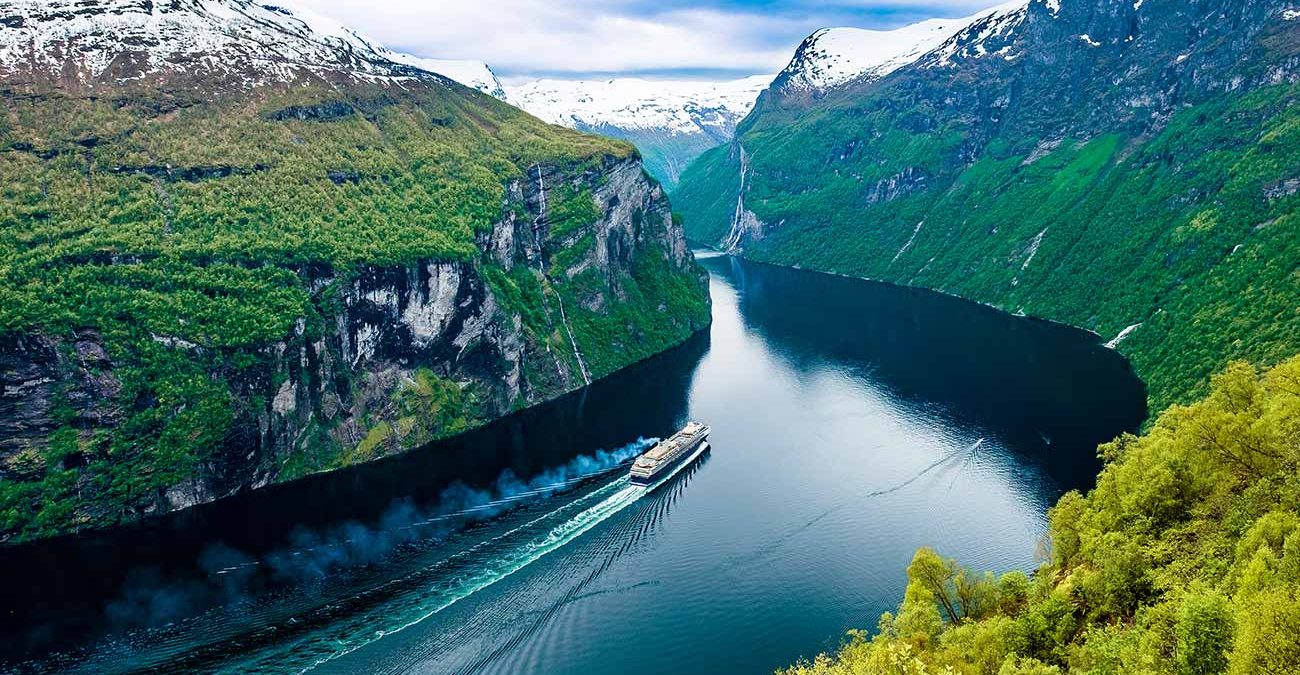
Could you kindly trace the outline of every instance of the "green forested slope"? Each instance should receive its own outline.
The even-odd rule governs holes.
[[[1283,74],[1271,79],[1257,76],[1271,67],[1287,74],[1300,41],[1294,22],[1281,21],[1282,3],[1156,2],[1133,4],[1097,0],[1064,4],[1058,17],[1034,0],[1016,38],[981,50],[1010,49],[1017,59],[973,58],[950,65],[919,64],[879,83],[846,87],[812,103],[784,101],[770,91],[741,129],[737,143],[710,151],[688,169],[674,198],[692,238],[723,243],[735,228],[744,149],[743,207],[758,224],[731,238],[746,257],[936,289],[1001,307],[1089,328],[1109,341],[1139,323],[1119,345],[1150,386],[1153,410],[1204,391],[1209,375],[1235,357],[1268,364],[1300,351],[1300,112],[1300,90]],[[1103,46],[1084,45],[1077,35],[1092,34]]]
[[[6,386],[0,425],[0,542],[111,524],[219,497],[227,491],[363,461],[406,449],[560,393],[680,342],[708,321],[707,292],[693,263],[670,249],[666,225],[613,223],[642,234],[641,241],[624,240],[609,268],[578,274],[595,256],[596,225],[612,206],[595,202],[591,187],[605,185],[613,168],[635,165],[635,177],[648,186],[631,145],[550,126],[494,99],[435,79],[393,84],[313,79],[235,92],[205,82],[114,87],[96,94],[56,87],[6,86],[0,92],[0,375]],[[358,321],[393,322],[393,317],[361,317],[353,288],[367,278],[421,281],[426,265],[454,265],[458,290],[437,353],[404,353],[401,334],[372,336]],[[546,218],[537,242],[550,265],[520,262],[521,253],[487,251],[494,225],[510,216],[533,232],[532,220]],[[478,321],[501,325],[469,343],[450,346],[451,330]],[[511,183],[532,188],[543,168],[555,182],[546,201],[506,191]],[[374,366],[358,363],[360,350],[382,348],[391,356]],[[667,220],[667,205],[657,191],[648,198]],[[378,288],[374,303],[406,301]],[[632,219],[660,217],[638,209]]]
[[[173,93],[134,92],[109,100],[50,93],[26,96],[10,91],[0,121],[0,286],[0,329],[11,331],[37,326],[53,331],[108,322],[127,314],[143,329],[213,347],[247,345],[281,337],[302,311],[306,297],[288,269],[312,264],[344,269],[361,264],[400,266],[424,259],[473,260],[479,253],[474,237],[500,218],[505,183],[539,162],[579,165],[633,154],[630,146],[553,127],[489,98],[443,87],[420,86],[397,92],[383,86],[340,93],[318,85],[258,93],[256,101],[177,96]]]
[[[1090,494],[1067,493],[1050,512],[1050,559],[1031,577],[1015,571],[999,577],[967,570],[930,549],[918,551],[907,571],[908,587],[897,614],[884,614],[873,638],[855,631],[837,654],[820,656],[782,672],[792,675],[922,675],[930,672],[969,675],[1049,675],[1068,672],[1095,675],[1288,675],[1300,673],[1300,357],[1260,374],[1242,362],[1217,375],[1209,395],[1192,405],[1171,407],[1143,437],[1124,436],[1100,449],[1107,464]]]
[[[712,150],[688,168],[674,197],[691,236],[761,260],[926,287],[1094,330],[1128,356],[1149,386],[1152,410],[1163,410],[1143,437],[1125,436],[1101,448],[1106,467],[1089,495],[1067,494],[1051,511],[1044,563],[1032,576],[1016,571],[997,578],[941,558],[942,542],[916,553],[897,615],[885,614],[874,629],[854,632],[839,651],[790,667],[789,675],[1050,675],[1054,673],[1169,675],[1300,673],[1300,359],[1300,203],[1300,23],[1285,0],[1033,0],[998,26],[977,23],[938,51],[880,81],[853,83],[810,99],[788,99],[769,89],[730,145]],[[1263,374],[1236,358],[1274,368]]]

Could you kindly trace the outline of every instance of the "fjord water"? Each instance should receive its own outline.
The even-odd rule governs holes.
[[[229,672],[556,673],[764,672],[834,646],[848,628],[871,626],[902,597],[906,564],[917,547],[928,545],[977,569],[1032,569],[1040,550],[1047,508],[1064,490],[1089,487],[1098,468],[1095,444],[1138,426],[1145,415],[1144,390],[1122,358],[1084,331],[1013,316],[939,294],[708,256],[715,319],[709,333],[567,398],[408,455],[247,496],[137,531],[40,551],[24,560],[29,575],[61,576],[32,562],[68,566],[56,588],[107,598],[110,636],[39,643],[63,656],[47,659],[26,649],[27,668],[107,672],[155,666]],[[712,451],[672,480],[648,493],[627,485],[622,459],[647,446],[639,437],[666,436],[690,418],[712,425]],[[288,582],[249,583],[236,594],[202,593],[178,609],[155,602],[245,568],[295,569],[285,563],[336,546],[355,552],[361,540],[375,543],[375,553],[348,569],[331,556]],[[446,513],[449,495],[483,494],[492,515],[421,533],[421,514]],[[141,585],[116,568],[141,565],[152,553],[174,559]],[[101,582],[85,580],[91,550],[108,559]],[[231,564],[210,564],[218,544]],[[382,533],[395,528],[407,533],[394,544]],[[622,451],[591,458],[599,448]]]

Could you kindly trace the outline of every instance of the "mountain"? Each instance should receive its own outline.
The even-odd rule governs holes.
[[[545,121],[575,129],[592,132],[632,142],[642,151],[648,172],[670,188],[675,186],[684,167],[702,152],[730,140],[737,122],[749,112],[759,92],[769,85],[772,76],[756,76],[737,80],[720,82],[653,80],[621,78],[600,81],[540,80],[506,88],[509,100]]]
[[[17,541],[121,523],[301,476],[397,453],[559,395],[680,342],[708,323],[706,275],[693,261],[661,187],[645,174],[634,148],[624,143],[554,127],[305,11],[238,0],[0,1],[0,238],[0,541]]]
[[[507,87],[503,98],[548,122],[630,141],[642,151],[648,172],[673,190],[686,166],[703,152],[732,139],[737,123],[749,114],[761,92],[768,90],[786,97],[819,96],[827,90],[855,80],[878,79],[924,55],[970,24],[992,16],[1003,16],[1023,9],[1026,0],[1020,0],[964,18],[929,20],[891,31],[839,28],[822,29],[805,39],[786,68],[775,76],[762,75],[724,82],[653,80],[626,78],[592,81],[545,79]]]
[[[735,142],[702,155],[684,174],[674,199],[691,236],[762,260],[924,287],[1093,330],[1128,356],[1148,385],[1154,410],[1204,391],[1210,375],[1232,358],[1272,364],[1300,351],[1299,275],[1300,239],[1300,11],[1286,0],[1034,0],[980,16],[933,49],[882,78],[851,78],[815,97],[770,88],[739,127]]]
[[[782,95],[817,94],[855,80],[878,80],[898,69],[915,61],[975,22],[989,19],[1006,20],[1023,11],[1027,0],[1017,0],[964,18],[928,20],[893,30],[883,31],[843,27],[822,29],[814,33],[800,44],[791,61],[777,76],[772,84],[772,89]]]
[[[505,100],[503,88],[493,72],[482,62],[422,58],[387,50],[345,26],[302,7],[286,4],[277,5],[203,0],[175,0],[157,3],[147,0],[111,0],[89,3],[66,0],[43,0],[39,2],[11,2],[4,4],[3,38],[0,42],[0,70],[12,73],[39,71],[87,81],[103,78],[123,69],[126,76],[162,72],[179,73],[191,68],[202,68],[208,76],[223,71],[227,76],[248,75],[247,84],[291,80],[299,70],[332,69],[366,77],[409,77],[410,67],[437,74]]]

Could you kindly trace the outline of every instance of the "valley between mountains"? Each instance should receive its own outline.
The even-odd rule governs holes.
[[[822,27],[760,70],[701,66],[667,77],[605,66],[598,53],[570,77],[394,50],[300,4],[246,0],[0,0],[0,551],[23,598],[5,616],[0,669],[269,669],[337,664],[344,670],[660,672],[736,662],[793,675],[1300,675],[1300,5],[1293,0],[1015,0],[991,7],[956,2],[913,24],[875,17],[893,29]],[[659,484],[629,482],[628,465],[690,419],[711,425]],[[669,646],[632,655],[631,639]],[[737,644],[703,638],[735,631]]]

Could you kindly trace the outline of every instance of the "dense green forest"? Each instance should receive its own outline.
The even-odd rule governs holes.
[[[592,227],[605,213],[579,181],[598,181],[611,164],[637,158],[631,145],[550,126],[490,97],[434,81],[397,86],[306,82],[215,96],[178,88],[127,88],[92,97],[53,89],[5,88],[0,122],[0,343],[20,373],[45,339],[52,340],[68,369],[49,400],[23,404],[30,421],[14,420],[15,438],[0,438],[0,539],[34,537],[122,522],[169,503],[166,491],[245,460],[218,456],[223,446],[250,446],[265,434],[271,398],[288,377],[279,354],[304,344],[324,344],[342,308],[340,293],[364,270],[418,269],[428,261],[451,262],[475,271],[506,311],[521,316],[526,340],[576,374],[558,382],[555,368],[526,363],[523,374],[538,396],[553,396],[582,383],[573,348],[580,347],[594,378],[677,343],[708,321],[707,297],[696,269],[680,270],[657,243],[636,244],[632,267],[615,279],[566,272],[591,254],[592,236],[555,248],[549,274],[534,266],[507,269],[478,244],[506,214],[507,184],[543,164],[574,180],[554,188],[549,216],[552,237],[560,241]],[[390,400],[364,400],[366,389],[384,384],[365,372],[313,386],[370,408],[352,432],[317,414],[270,471],[281,480],[398,451],[488,420],[502,408],[487,405],[483,390],[426,369],[390,386]],[[625,297],[622,303],[592,301],[616,285]],[[556,310],[564,302],[572,328],[560,332]],[[515,197],[516,218],[534,218]],[[53,425],[47,436],[27,431]]]
[[[882,615],[875,635],[853,631],[840,651],[780,671],[785,675],[1049,675],[1068,672],[1092,675],[1282,675],[1300,673],[1300,360],[1298,356],[1261,374],[1246,363],[1234,363],[1214,378],[1210,393],[1196,403],[1168,408],[1143,437],[1125,435],[1099,449],[1106,465],[1091,493],[1068,492],[1049,513],[1048,560],[1031,576],[1015,571],[999,577],[969,570],[929,549],[918,551],[907,570],[908,586],[897,614]]]
[[[310,87],[271,93],[250,105],[140,93],[114,101],[58,95],[9,96],[0,123],[0,167],[5,175],[0,202],[0,330],[15,331],[37,326],[52,331],[105,323],[128,312],[142,328],[215,348],[278,339],[302,312],[305,296],[286,268],[317,264],[345,270],[360,264],[398,266],[420,260],[474,260],[476,234],[500,218],[506,179],[519,176],[534,162],[579,163],[632,154],[631,146],[551,127],[483,96],[472,101],[440,87],[426,87],[395,94],[379,89],[342,96]]]

